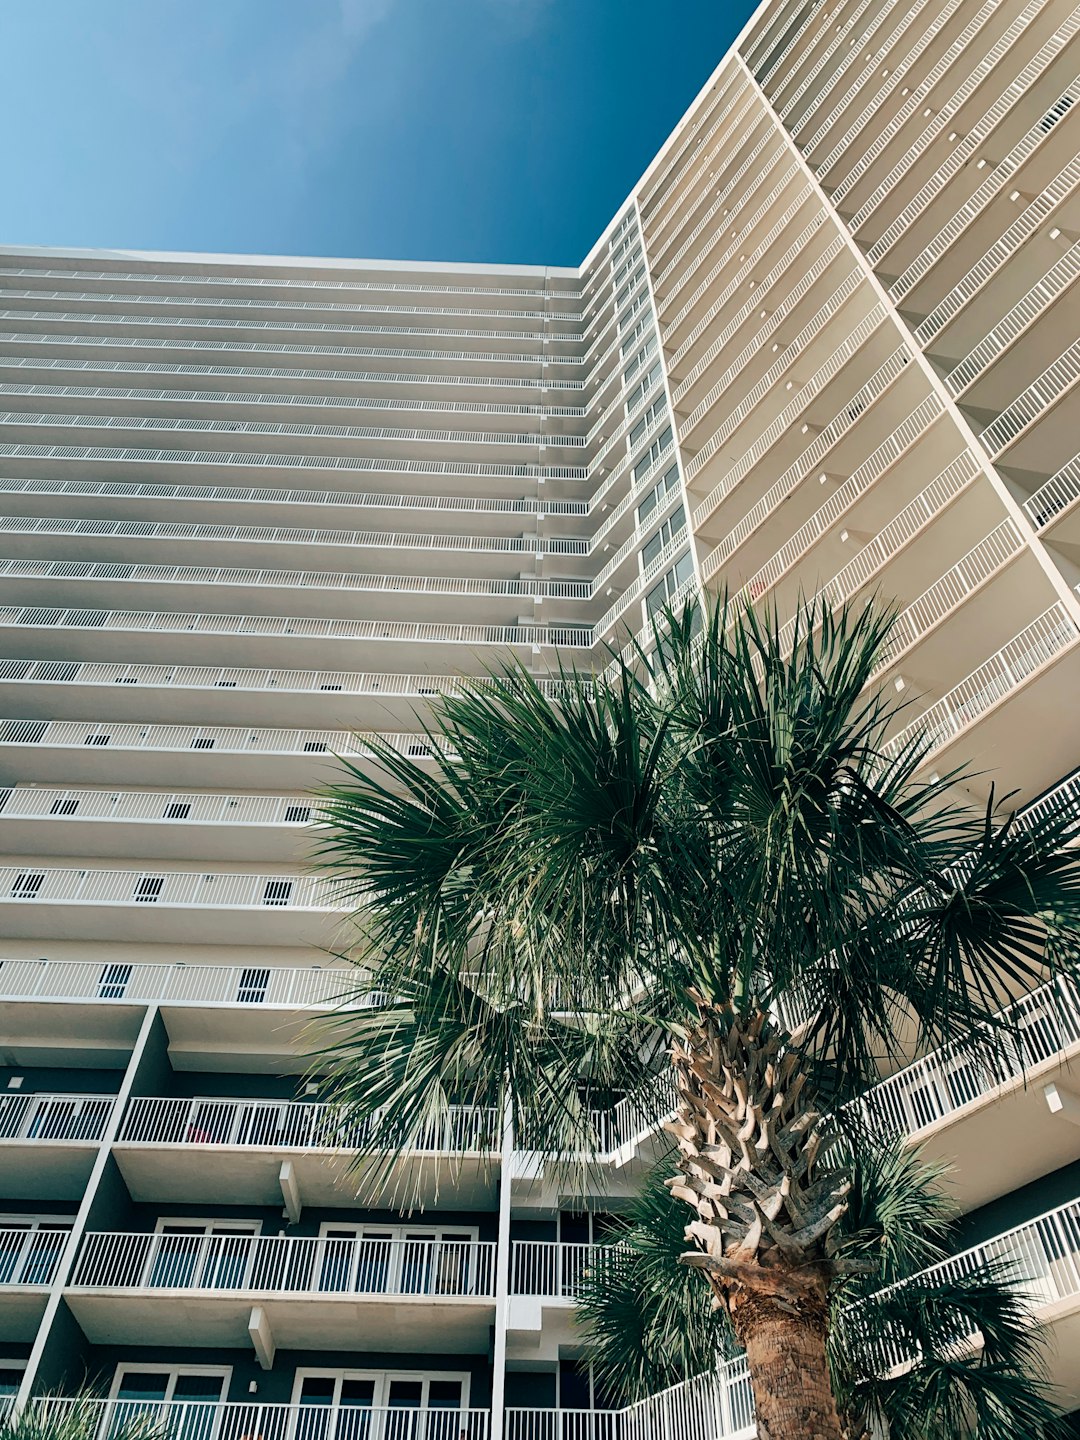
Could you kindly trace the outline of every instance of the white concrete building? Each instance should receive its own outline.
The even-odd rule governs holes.
[[[602,1409],[576,1359],[569,1319],[576,1275],[603,1229],[604,1200],[582,1216],[519,1154],[485,1168],[474,1149],[491,1117],[463,1114],[414,1161],[432,1204],[412,1217],[360,1204],[340,1178],[341,1137],[302,1095],[302,1028],[343,983],[327,955],[341,919],[332,886],[305,873],[315,787],[373,731],[421,757],[414,716],[427,697],[511,653],[539,675],[649,630],[661,604],[720,585],[791,612],[801,589],[841,600],[879,592],[902,605],[896,646],[880,679],[911,699],[906,724],[931,728],[936,768],[971,760],[1031,801],[1075,803],[1080,639],[1080,443],[1071,405],[1080,375],[1080,39],[1080,10],[1062,0],[767,0],[579,269],[48,250],[0,250],[0,1022],[0,1394],[73,1387],[88,1369],[117,1401],[169,1403],[186,1435],[276,1439],[406,1429],[474,1440],[622,1440],[632,1417]],[[881,1114],[951,1160],[973,1245],[1001,1236],[1031,1264],[1065,1409],[1080,1407],[1080,1088],[1065,1068],[1080,1046],[1080,1002],[1070,993],[1019,1004],[1015,1072],[989,1079],[948,1053],[923,1060],[879,1087]],[[753,1433],[745,1379],[688,1388],[649,1413],[650,1432],[699,1440]],[[649,1146],[652,1115],[609,1116],[611,1197],[626,1193]],[[470,1156],[449,1185],[446,1152]]]

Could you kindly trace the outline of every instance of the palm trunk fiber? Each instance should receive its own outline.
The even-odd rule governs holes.
[[[845,1435],[830,1386],[826,1350],[825,1316],[786,1312],[767,1299],[743,1294],[730,1311],[737,1337],[745,1349],[754,1393],[759,1440],[842,1440]]]

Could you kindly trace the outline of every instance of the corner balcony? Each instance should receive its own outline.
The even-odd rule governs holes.
[[[84,1235],[65,1295],[73,1314],[91,1343],[155,1345],[254,1346],[264,1368],[269,1368],[275,1348],[458,1354],[486,1353],[494,1313],[495,1243],[465,1239],[382,1239],[252,1235],[103,1232]]]
[[[25,1225],[0,1228],[0,1341],[28,1342],[34,1339],[44,1311],[48,1293],[70,1232],[70,1226],[57,1224],[33,1224],[29,1217]]]
[[[364,1172],[348,1169],[360,1151],[369,1151],[375,1119],[351,1120],[335,1106],[297,1101],[140,1098],[132,1098],[122,1120],[114,1153],[132,1197],[139,1201],[205,1202],[286,1206],[295,1222],[304,1206],[356,1206],[359,1186],[388,1202],[406,1190],[421,1204],[432,1205],[439,1199],[465,1210],[489,1209],[494,1205],[497,1175],[491,1158],[498,1130],[494,1110],[454,1106],[440,1124],[432,1124],[384,1179],[366,1185]]]
[[[181,871],[146,871],[104,868],[46,868],[25,864],[0,867],[0,912],[7,935],[30,938],[174,941],[179,943],[293,945],[326,943],[346,916],[336,882],[301,874],[264,874]]]
[[[89,1440],[107,1440],[131,1425],[147,1425],[168,1440],[304,1440],[489,1440],[490,1412],[484,1409],[448,1406],[432,1407],[304,1404],[192,1401],[101,1400],[89,1402],[100,1416]],[[78,1404],[81,1413],[88,1402],[50,1396],[34,1400],[32,1414],[40,1420],[61,1419]]]
[[[77,1199],[82,1195],[115,1104],[115,1096],[99,1094],[20,1093],[10,1091],[0,1095],[0,1167],[5,1195],[11,1199]]]
[[[883,750],[893,757],[918,735],[928,740],[934,766],[945,770],[951,762],[956,741],[964,736],[967,751],[960,759],[993,769],[1002,764],[1002,757],[1027,753],[1031,735],[1040,736],[1039,747],[1026,764],[1022,789],[1034,796],[1075,763],[1075,738],[1072,723],[1075,671],[1061,660],[1075,652],[1080,635],[1075,622],[1060,600],[1032,621],[977,668],[886,741]],[[978,720],[977,745],[968,734]]]

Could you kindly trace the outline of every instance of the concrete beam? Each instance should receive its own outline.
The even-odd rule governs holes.
[[[269,1322],[262,1307],[253,1307],[248,1322],[248,1332],[260,1367],[264,1370],[272,1370],[276,1347]]]
[[[286,1160],[281,1163],[279,1174],[279,1182],[282,1193],[285,1209],[291,1222],[295,1224],[300,1218],[302,1210],[302,1200],[292,1161]]]

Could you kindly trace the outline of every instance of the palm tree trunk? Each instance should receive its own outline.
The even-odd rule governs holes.
[[[744,1295],[730,1313],[738,1339],[745,1349],[754,1394],[759,1440],[843,1440],[845,1433],[831,1389],[826,1354],[825,1314],[785,1313],[770,1301]]]
[[[844,1433],[832,1393],[826,1353],[829,1287],[834,1272],[828,1239],[846,1210],[851,1177],[833,1161],[833,1138],[824,1128],[793,1038],[760,1009],[743,1016],[699,1000],[699,1020],[672,1049],[678,1103],[675,1120],[666,1126],[678,1143],[678,1173],[666,1183],[696,1213],[684,1232],[696,1249],[682,1256],[683,1263],[705,1271],[718,1305],[726,1310],[748,1358],[762,1440],[840,1440]]]

